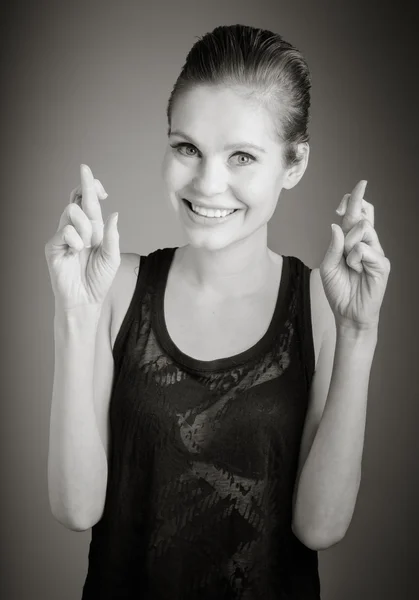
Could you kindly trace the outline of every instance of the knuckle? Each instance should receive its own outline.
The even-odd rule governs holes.
[[[67,217],[73,222],[73,221],[77,214],[80,209],[80,208],[77,204],[73,203],[71,203],[67,205],[66,209],[67,213]]]
[[[81,218],[84,219],[84,218],[88,219],[88,218],[82,207],[78,204],[76,203],[72,203],[74,204],[70,204],[71,208],[69,210],[71,211],[70,215],[72,219],[76,218],[77,219]]]
[[[93,178],[89,178],[88,180],[84,182],[84,186],[83,188],[86,192],[90,193],[94,191],[95,187],[95,181]]]
[[[92,224],[88,218],[84,224],[83,229],[83,231],[87,234],[85,235],[91,236],[93,233],[93,228]]]
[[[368,218],[364,218],[362,219],[361,219],[358,226],[362,231],[363,232],[374,230],[374,228],[371,222]]]
[[[73,203],[68,203],[66,207],[64,212],[68,215],[67,216],[71,217],[74,210],[74,208],[72,208],[76,205]]]

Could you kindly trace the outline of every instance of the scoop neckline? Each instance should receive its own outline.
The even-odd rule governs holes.
[[[166,259],[163,263],[161,272],[156,284],[153,302],[154,306],[153,314],[154,326],[158,341],[162,348],[179,364],[190,370],[201,372],[217,371],[239,366],[263,353],[272,343],[279,333],[281,321],[285,307],[285,300],[289,279],[289,256],[282,255],[283,261],[281,274],[274,311],[268,328],[262,337],[251,347],[235,355],[209,360],[201,360],[188,355],[181,351],[171,338],[166,323],[164,312],[164,303],[169,273],[178,247],[167,249]]]

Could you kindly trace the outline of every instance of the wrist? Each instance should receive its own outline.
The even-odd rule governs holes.
[[[374,326],[368,327],[363,327],[350,326],[342,324],[337,322],[336,327],[337,337],[357,341],[372,341],[377,340],[378,336],[378,324]]]
[[[98,304],[88,305],[66,308],[56,305],[55,308],[54,322],[55,326],[65,331],[71,332],[87,330],[92,328],[96,328],[99,322],[102,309],[102,305]]]

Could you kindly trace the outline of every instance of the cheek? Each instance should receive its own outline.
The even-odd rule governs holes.
[[[168,155],[164,160],[163,169],[163,178],[165,182],[168,189],[172,192],[177,191],[186,185],[190,179],[190,169],[188,169],[177,160],[172,155]]]
[[[277,198],[276,187],[273,180],[271,172],[265,172],[261,170],[252,172],[249,171],[246,176],[242,176],[237,183],[236,189],[237,193],[250,208],[266,208],[266,211],[271,210],[272,203],[276,202]]]

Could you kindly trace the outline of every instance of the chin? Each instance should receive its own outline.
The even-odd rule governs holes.
[[[233,236],[222,235],[215,232],[203,234],[198,234],[198,232],[191,232],[187,230],[185,232],[187,243],[191,247],[212,252],[223,250],[244,241],[244,238],[237,238]]]
[[[230,245],[233,241],[224,239],[220,236],[215,235],[207,236],[202,236],[190,235],[186,231],[186,236],[188,245],[194,248],[199,249],[211,251],[218,251]]]

